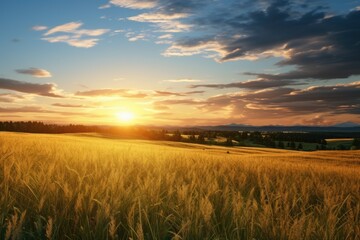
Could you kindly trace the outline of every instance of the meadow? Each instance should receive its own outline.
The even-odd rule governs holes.
[[[264,148],[238,147],[230,148],[173,142],[108,139],[90,135],[62,135],[32,134],[0,132],[0,239],[186,239],[242,239],[246,240],[261,239],[360,239],[360,150],[306,152]]]

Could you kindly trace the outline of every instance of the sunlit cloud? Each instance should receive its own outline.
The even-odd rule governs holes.
[[[93,37],[98,37],[110,31],[110,29],[83,29],[79,28],[84,24],[80,22],[71,22],[65,24],[54,27],[49,30],[44,34],[42,39],[51,43],[64,42],[71,46],[83,48],[90,48],[96,45],[100,38],[95,38]],[[61,33],[61,35],[49,36],[57,33]],[[92,38],[87,38],[91,36]]]
[[[172,20],[178,19],[185,18],[189,16],[189,14],[183,13],[177,13],[169,15],[170,14],[158,13],[144,13],[142,14],[130,17],[128,17],[129,20],[141,22],[161,23],[168,22]]]
[[[77,104],[67,104],[59,103],[55,103],[51,105],[54,106],[59,107],[70,108],[88,108],[88,106]]]
[[[113,96],[117,97],[134,98],[144,98],[148,96],[148,94],[146,93],[141,92],[127,89],[98,89],[94,90],[84,91],[79,91],[75,93],[76,96],[89,97],[100,97],[98,96],[105,97]]]
[[[18,73],[23,74],[30,75],[34,77],[43,78],[47,78],[52,77],[51,73],[48,71],[44,69],[34,68],[31,68],[27,69],[20,69],[14,70]]]
[[[196,79],[186,78],[182,78],[178,79],[175,79],[163,80],[163,82],[180,83],[189,83],[202,82],[203,80]]]
[[[76,96],[87,97],[111,97],[132,98],[140,98],[138,99],[157,97],[183,96],[185,96],[204,93],[204,91],[199,91],[177,92],[166,91],[156,90],[143,90],[121,89],[94,89],[96,90],[83,91],[79,91],[75,93]]]
[[[44,36],[46,36],[59,32],[73,33],[75,31],[81,26],[84,25],[80,22],[72,22],[64,24],[63,24],[52,28],[45,33]]]
[[[117,6],[121,7],[137,9],[142,9],[153,8],[156,6],[157,2],[156,0],[111,0],[110,3]]]
[[[90,48],[96,45],[99,40],[100,39],[91,38],[93,39],[84,39],[72,38],[66,35],[62,35],[64,36],[51,37],[47,38],[42,38],[42,40],[45,40],[51,43],[56,43],[61,42],[66,43],[71,46],[75,47],[86,48]]]
[[[0,102],[10,103],[25,99],[25,97],[21,95],[9,93],[1,93],[0,96]]]
[[[148,36],[146,33],[141,33],[131,32],[127,32],[125,35],[131,43],[132,42],[133,42],[141,40],[147,40]]]
[[[173,38],[173,35],[171,34],[165,34],[160,36],[159,35],[158,39],[169,39]]]

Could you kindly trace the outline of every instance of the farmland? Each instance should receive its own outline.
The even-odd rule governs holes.
[[[304,152],[266,148],[237,147],[232,148],[176,142],[158,141],[106,139],[95,135],[32,134],[1,132],[0,137],[0,239],[280,239],[360,239],[360,150]]]

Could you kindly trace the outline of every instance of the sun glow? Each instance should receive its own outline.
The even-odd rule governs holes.
[[[132,122],[134,118],[134,114],[131,112],[118,112],[116,115],[119,120],[123,122],[128,123]]]

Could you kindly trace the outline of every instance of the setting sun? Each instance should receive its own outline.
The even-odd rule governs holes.
[[[119,120],[123,122],[127,122],[127,123],[132,121],[134,118],[134,114],[131,112],[118,112],[116,115]]]

